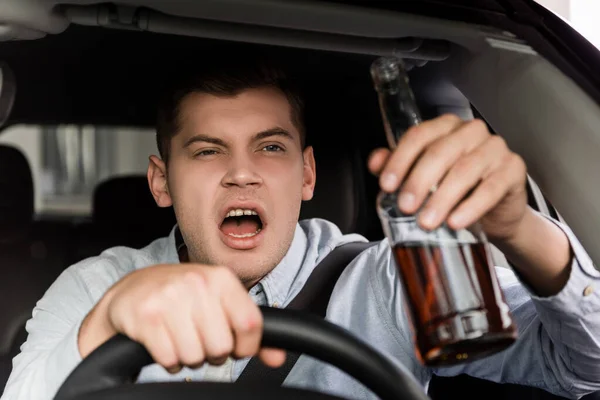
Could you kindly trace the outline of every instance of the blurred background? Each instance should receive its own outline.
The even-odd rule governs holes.
[[[589,41],[600,49],[600,25],[597,23],[600,16],[600,0],[535,0],[540,4],[552,11],[566,21]]]

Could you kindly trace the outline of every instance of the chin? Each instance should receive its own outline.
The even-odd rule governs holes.
[[[210,249],[210,253],[200,252],[201,257],[197,258],[203,264],[224,266],[232,270],[247,287],[251,286],[266,276],[279,264],[286,254],[291,244],[291,240],[287,243],[279,241],[274,242],[272,237],[273,232],[269,232],[270,234],[262,237],[259,245],[246,250],[236,249],[228,245],[221,235],[214,240],[210,246],[206,241],[202,248],[206,249]]]
[[[258,265],[256,261],[251,260],[247,260],[243,262],[233,262],[226,264],[236,275],[244,285],[249,289],[257,283],[263,278],[270,272],[271,272],[274,266]]]
[[[219,266],[220,265],[226,266],[235,271],[238,276],[242,277],[247,275],[251,276],[260,275],[262,271],[269,270],[268,261],[269,255],[262,251],[258,251],[258,249],[243,251],[227,249],[217,257]]]

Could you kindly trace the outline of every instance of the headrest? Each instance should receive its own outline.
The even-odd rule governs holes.
[[[161,208],[157,206],[150,191],[146,177],[142,176],[123,176],[107,180],[99,184],[95,189],[93,201],[93,222],[102,225],[110,225],[123,228],[146,229],[168,233],[175,223],[172,208]]]
[[[27,232],[33,219],[34,207],[34,192],[32,175],[28,161],[22,153],[16,148],[4,145],[0,145],[0,194],[0,242],[9,242],[18,239]]]
[[[364,167],[359,158],[357,151],[347,148],[336,146],[334,151],[324,145],[314,144],[316,163],[316,184],[313,199],[303,203],[299,219],[316,218],[324,218],[336,224],[343,233],[354,233],[360,230],[359,212],[364,196],[364,189],[362,183]]]

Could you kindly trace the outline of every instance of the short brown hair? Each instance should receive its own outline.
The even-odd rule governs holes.
[[[234,96],[248,89],[270,87],[280,90],[286,97],[290,105],[292,122],[300,132],[302,148],[305,144],[304,104],[296,84],[286,76],[283,69],[276,65],[273,61],[265,59],[256,60],[245,63],[243,61],[214,63],[209,66],[204,65],[184,74],[184,78],[180,79],[168,88],[158,107],[156,129],[156,138],[158,150],[162,159],[168,164],[171,140],[180,131],[179,116],[181,103],[189,95],[193,93],[204,93],[219,96]]]

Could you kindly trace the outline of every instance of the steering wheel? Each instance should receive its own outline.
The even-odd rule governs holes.
[[[142,368],[155,362],[143,346],[122,335],[116,335],[99,347],[80,363],[65,381],[56,395],[55,400],[67,400],[174,399],[180,400],[203,399],[236,400],[244,399],[329,400],[343,400],[339,397],[308,390],[252,384],[189,382],[133,384]],[[357,339],[344,329],[311,314],[290,310],[261,307],[264,318],[264,329],[262,343],[264,347],[278,348],[307,355],[328,363],[342,370],[363,384],[382,400],[429,400],[422,387],[408,372],[401,370],[365,343]]]

